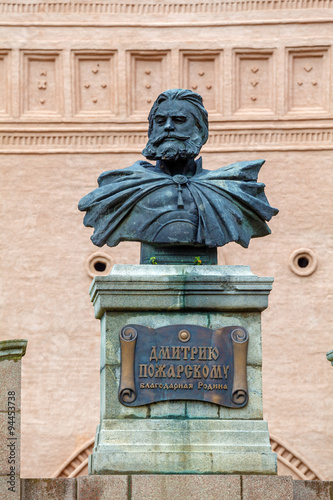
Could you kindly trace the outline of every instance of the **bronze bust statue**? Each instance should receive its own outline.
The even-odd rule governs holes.
[[[270,233],[267,222],[279,211],[270,206],[264,193],[264,185],[257,182],[257,177],[264,160],[238,162],[212,171],[202,169],[202,158],[195,160],[208,138],[208,115],[203,105],[201,96],[189,90],[173,89],[160,94],[153,105],[149,115],[148,143],[142,153],[148,160],[157,160],[155,165],[142,160],[129,167],[119,170],[105,172],[98,179],[99,187],[80,200],[79,209],[87,212],[84,219],[85,226],[96,228],[91,240],[98,246],[115,246],[121,241],[139,241],[154,248],[182,248],[185,253],[192,250],[197,253],[203,249],[214,249],[234,241],[247,248],[251,238],[264,236]]]

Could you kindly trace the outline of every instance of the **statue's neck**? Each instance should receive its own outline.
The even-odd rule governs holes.
[[[177,175],[184,175],[188,177],[195,175],[196,169],[196,164],[193,158],[187,159],[180,159],[175,161],[167,160],[160,160],[159,165],[162,170],[167,174],[172,176]]]

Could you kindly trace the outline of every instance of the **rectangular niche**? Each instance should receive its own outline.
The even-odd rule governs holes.
[[[170,55],[170,51],[135,51],[128,54],[129,58],[128,63],[128,82],[130,82],[129,93],[129,116],[138,117],[146,120],[152,105],[159,94],[169,88],[169,65],[168,60]]]
[[[73,54],[74,69],[73,90],[74,114],[81,117],[97,117],[114,116],[116,113],[116,80],[115,51],[75,51]]]
[[[10,113],[9,104],[10,106],[10,84],[9,77],[10,79],[9,62],[9,57],[10,51],[0,50],[0,117],[7,117]]]
[[[22,61],[23,67],[22,74],[21,89],[22,101],[21,111],[23,115],[34,116],[47,116],[60,117],[63,112],[63,91],[61,71],[61,51],[23,51],[22,56]]]
[[[288,49],[288,70],[287,93],[287,111],[294,112],[325,113],[329,112],[329,84],[330,80],[329,67],[328,48],[311,48],[305,47],[303,48]]]
[[[222,70],[221,63],[222,54],[221,51],[181,51],[181,88],[189,89],[201,95],[203,99],[204,106],[210,114],[222,115],[221,104]]]
[[[234,51],[234,61],[235,67],[234,72],[235,76],[234,81],[234,112],[238,114],[265,115],[270,114],[274,114],[276,109],[275,98],[275,88],[276,82],[274,77],[273,50],[259,49],[261,50],[244,49]]]

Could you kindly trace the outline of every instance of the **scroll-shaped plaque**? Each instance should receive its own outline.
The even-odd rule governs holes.
[[[135,357],[135,351],[137,336],[137,332],[135,328],[129,326],[122,329],[120,335],[121,351],[122,359],[126,359],[126,363],[122,363],[121,380],[119,391],[119,401],[125,405],[133,403],[136,400],[137,394],[135,387],[135,375],[134,371]]]
[[[246,404],[248,399],[247,384],[247,351],[249,335],[245,329],[238,328],[231,331],[231,338],[233,343],[234,363],[233,388],[232,389],[232,401],[239,406],[242,406]]]
[[[247,350],[249,338],[248,332],[242,327],[238,326],[220,328],[215,330],[195,325],[174,325],[155,329],[140,325],[127,325],[120,332],[121,356],[121,378],[119,392],[119,401],[126,406],[139,406],[166,400],[194,400],[205,401],[232,408],[240,408],[246,405],[248,401],[247,378]]]

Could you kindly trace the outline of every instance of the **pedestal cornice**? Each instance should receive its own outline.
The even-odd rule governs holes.
[[[9,340],[0,341],[0,362],[6,360],[11,360],[18,361],[25,355],[26,351],[27,343],[28,341],[24,339],[15,339]]]
[[[95,277],[90,290],[91,299],[94,305],[96,318],[101,318],[106,310],[119,311],[127,310],[156,311],[184,311],[199,310],[232,311],[236,310],[249,311],[261,311],[268,307],[268,296],[271,290],[273,281],[273,277],[258,277],[252,274],[248,266],[154,266],[146,265],[134,266],[116,265],[109,276]]]

